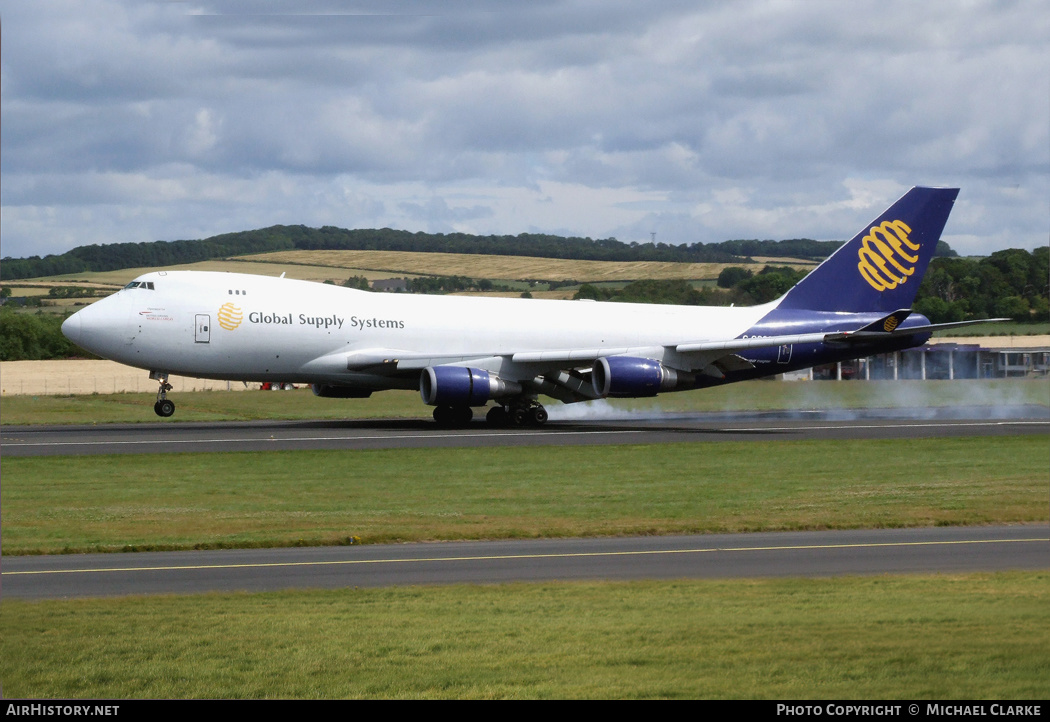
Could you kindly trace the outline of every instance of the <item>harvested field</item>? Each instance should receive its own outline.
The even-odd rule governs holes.
[[[329,266],[323,266],[258,263],[251,260],[226,260],[222,261],[208,261],[157,268],[138,268],[101,272],[83,272],[53,276],[34,280],[48,287],[58,285],[76,285],[85,286],[96,285],[107,286],[116,291],[138,276],[148,272],[163,270],[167,271],[181,270],[245,273],[268,276],[279,276],[283,271],[288,277],[304,280],[322,281],[327,280],[343,280],[351,275],[367,275],[363,272],[346,274],[343,269],[335,270]],[[387,277],[374,274],[370,278]]]
[[[283,251],[250,256],[252,261],[274,263],[322,265],[340,269],[398,274],[407,273],[507,280],[538,279],[556,281],[576,280],[581,282],[628,281],[643,279],[658,279],[713,280],[725,267],[741,264],[591,261],[508,256],[380,251]],[[810,269],[812,264],[794,262],[786,265],[801,269]]]
[[[0,363],[0,392],[3,396],[14,395],[72,395],[100,393],[155,392],[159,383],[148,378],[147,371],[104,360],[54,360],[50,361],[9,361]],[[238,391],[246,388],[242,382],[217,381],[182,377],[172,375],[169,380],[175,392],[185,391],[226,390]],[[257,389],[259,384],[250,384],[247,388]]]

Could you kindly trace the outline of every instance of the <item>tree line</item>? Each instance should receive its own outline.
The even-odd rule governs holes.
[[[934,258],[920,287],[914,309],[937,323],[996,317],[1008,317],[1018,321],[1032,321],[1045,322],[1050,318],[1050,247],[1041,247],[1032,252],[1021,249],[1010,249],[996,252],[985,258]]]
[[[698,288],[687,280],[642,280],[629,283],[620,289],[583,284],[573,299],[643,303],[659,303],[681,305],[706,305],[710,306],[753,305],[773,300],[782,295],[806,275],[806,271],[797,271],[788,267],[766,266],[756,273],[750,269],[739,267],[726,267],[719,276],[716,287],[704,286]]]
[[[1021,322],[1047,322],[1050,318],[1050,247],[1041,247],[1032,252],[1020,248],[998,251],[985,258],[935,257],[918,289],[913,309],[937,323],[986,318],[1009,318]],[[721,271],[715,288],[707,287],[697,288],[687,281],[636,281],[620,289],[583,284],[573,298],[610,301],[677,304],[682,305],[752,305],[772,301],[785,293],[807,274],[785,267],[766,266],[757,273],[748,268],[732,266]]]
[[[389,279],[402,282],[405,292],[419,294],[431,294],[435,295],[468,292],[501,292],[515,290],[504,284],[498,284],[488,279],[474,279],[463,276],[420,276],[412,278]],[[353,276],[339,285],[348,288],[370,291],[375,291],[365,276]],[[325,281],[325,283],[335,285],[333,281]]]
[[[76,346],[61,334],[61,325],[67,316],[61,316],[54,314],[39,314],[17,313],[6,306],[0,309],[0,360],[5,361],[28,360],[45,360],[77,357],[97,358]]]

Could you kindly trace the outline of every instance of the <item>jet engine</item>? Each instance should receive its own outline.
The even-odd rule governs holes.
[[[424,368],[420,377],[420,394],[425,404],[437,406],[484,406],[489,399],[522,394],[522,387],[518,383],[501,379],[488,371],[457,366],[437,366]]]
[[[617,356],[599,358],[594,365],[591,376],[594,391],[600,397],[637,397],[654,396],[661,391],[670,391],[685,383],[691,382],[694,378],[693,374],[677,371],[667,367],[652,359]]]

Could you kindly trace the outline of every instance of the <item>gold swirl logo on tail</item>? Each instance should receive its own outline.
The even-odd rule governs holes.
[[[886,319],[883,327],[886,332],[892,332],[899,324],[899,319],[895,316],[892,315]]]
[[[877,291],[890,290],[905,282],[914,272],[918,257],[909,253],[920,250],[920,244],[913,243],[908,236],[911,231],[910,227],[901,220],[887,221],[872,227],[867,235],[863,237],[861,247],[858,253],[858,269],[863,278]]]
[[[223,329],[232,331],[240,325],[243,319],[243,314],[241,309],[232,303],[229,302],[222,305],[218,312],[217,316],[219,324]]]

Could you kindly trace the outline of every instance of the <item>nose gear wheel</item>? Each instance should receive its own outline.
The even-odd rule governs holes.
[[[168,381],[169,375],[165,372],[151,372],[150,377],[159,381],[159,388],[154,406],[154,410],[157,415],[166,418],[172,416],[175,411],[175,403],[166,398],[166,392],[172,390],[172,386]]]

